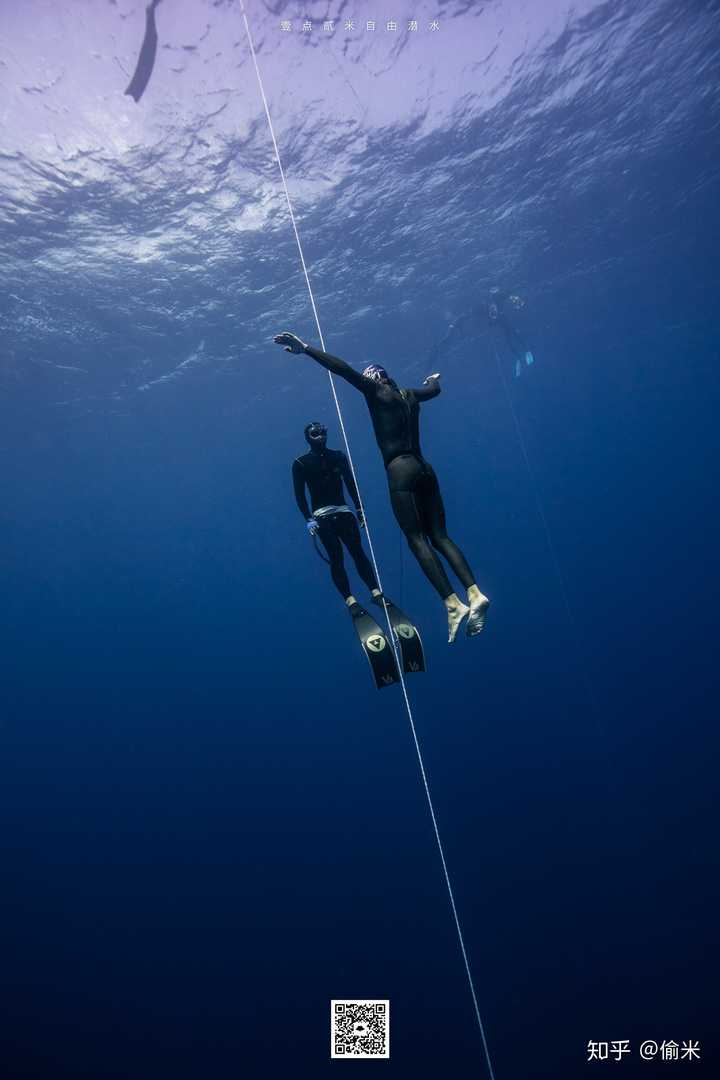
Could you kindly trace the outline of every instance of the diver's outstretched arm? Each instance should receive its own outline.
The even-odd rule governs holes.
[[[440,376],[436,373],[429,376],[424,380],[424,384],[422,388],[415,389],[411,390],[417,401],[421,402],[429,400],[437,396],[441,393],[441,388],[439,380]]]
[[[370,380],[363,377],[361,373],[357,371],[344,361],[311,346],[306,346],[305,352],[333,374],[343,378],[357,389],[364,393],[375,386]]]
[[[305,352],[333,374],[343,378],[360,391],[366,393],[373,388],[375,384],[342,360],[306,344],[295,335],[289,332],[285,332],[275,336],[274,341],[278,344],[283,345],[287,351],[297,354]]]

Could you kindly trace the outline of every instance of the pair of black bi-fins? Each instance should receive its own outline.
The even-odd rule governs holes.
[[[400,679],[396,651],[388,637],[376,620],[359,604],[353,606],[351,617],[363,650],[368,660],[377,689],[398,683]],[[386,609],[390,624],[404,672],[409,673],[426,671],[422,643],[418,630],[404,613],[385,597],[378,603]]]

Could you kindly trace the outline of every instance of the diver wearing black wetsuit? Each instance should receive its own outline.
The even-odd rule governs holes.
[[[507,303],[516,309],[524,306],[524,302],[520,297],[508,295],[497,287],[490,291],[490,296],[484,307],[491,326],[498,326],[502,331],[515,361],[515,375],[520,376],[523,360],[529,366],[533,361],[533,356],[520,333],[511,323],[507,316]]]
[[[435,471],[422,455],[419,438],[419,404],[440,394],[439,376],[427,377],[424,387],[416,389],[400,389],[383,368],[370,364],[361,374],[342,360],[305,344],[292,333],[276,335],[275,342],[296,353],[304,352],[334,374],[343,378],[363,394],[370,412],[377,442],[385,463],[393,511],[411,549],[423,571],[445,603],[449,621],[449,639],[451,643],[463,618],[468,615],[467,634],[474,635],[483,628],[488,601],[475,584],[475,578],[462,552],[447,535],[443,503]],[[457,596],[435,551],[443,555],[468,592],[469,609]]]
[[[313,422],[305,427],[305,437],[310,447],[310,452],[294,460],[292,470],[295,499],[312,535],[318,534],[328,554],[332,579],[345,601],[351,605],[355,602],[344,565],[343,543],[353,559],[359,575],[371,591],[379,595],[378,584],[371,564],[363,549],[357,519],[344,502],[343,483],[351,496],[359,521],[363,523],[362,512],[355,482],[346,456],[341,452],[326,448],[327,431],[323,424]],[[312,510],[307,506],[306,487],[309,492]]]
[[[432,347],[428,355],[428,362],[434,365],[441,353],[461,340],[489,325],[491,332],[497,328],[503,335],[513,358],[516,378],[520,375],[524,364],[530,366],[534,361],[534,357],[522,336],[508,318],[508,307],[518,310],[524,306],[525,302],[520,296],[508,294],[496,286],[489,291],[487,299],[481,301],[476,308],[458,318],[449,328],[443,338]]]

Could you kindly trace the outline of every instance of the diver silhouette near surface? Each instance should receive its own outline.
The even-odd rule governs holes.
[[[146,9],[146,23],[144,36],[134,74],[124,94],[133,97],[135,103],[139,102],[147,86],[153,71],[156,57],[158,38],[155,17],[155,10],[162,0],[151,0]]]
[[[487,298],[471,311],[459,317],[448,329],[441,341],[435,344],[428,354],[428,362],[433,366],[442,353],[462,340],[472,336],[487,327],[494,336],[502,335],[513,357],[515,376],[519,378],[524,366],[530,366],[534,361],[534,356],[521,335],[508,316],[509,309],[519,310],[525,306],[525,302],[520,296],[508,294],[498,287],[494,287],[490,291]]]
[[[332,373],[344,379],[363,394],[369,409],[377,442],[383,457],[388,479],[392,509],[411,550],[423,571],[444,602],[448,620],[448,641],[452,643],[463,620],[467,617],[466,634],[473,637],[483,629],[489,601],[476,584],[475,577],[462,552],[447,534],[443,502],[435,471],[422,455],[419,438],[419,405],[440,394],[439,375],[430,375],[420,389],[400,389],[383,367],[372,363],[360,373],[342,360],[306,344],[293,333],[284,332],[275,336],[274,341],[291,353],[308,355]],[[467,591],[467,605],[457,595],[436,552],[441,553]]]

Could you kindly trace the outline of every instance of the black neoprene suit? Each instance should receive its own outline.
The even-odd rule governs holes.
[[[497,326],[502,330],[509,348],[515,359],[523,360],[528,350],[525,341],[515,327],[508,320],[505,309],[507,297],[504,293],[491,294],[490,300],[480,307],[492,326]],[[495,314],[490,313],[493,307],[497,310]]]
[[[434,366],[445,350],[458,342],[489,326],[494,335],[494,327],[503,334],[514,359],[522,361],[529,350],[524,339],[508,318],[506,308],[509,298],[508,294],[498,291],[493,293],[469,312],[459,317],[449,328],[444,337],[431,348],[428,354],[428,363]]]
[[[433,548],[443,555],[466,589],[473,584],[475,578],[460,549],[447,535],[444,507],[436,475],[430,464],[422,456],[419,439],[419,404],[440,394],[439,382],[432,380],[427,387],[404,390],[366,378],[342,360],[309,346],[304,350],[326,369],[343,378],[363,394],[370,412],[377,442],[383,456],[387,474],[392,508],[409,546],[427,577],[444,600],[454,592],[443,566]]]
[[[360,505],[357,489],[346,457],[342,452],[325,449],[313,450],[293,462],[292,471],[296,502],[306,521],[312,516],[306,498],[305,486],[309,492],[313,511],[326,506],[339,506],[344,504],[343,481],[357,510]],[[332,579],[345,600],[352,594],[344,565],[342,543],[347,548],[364,583],[372,590],[378,587],[373,568],[363,549],[357,521],[354,514],[345,511],[317,519],[320,538],[328,554]]]

